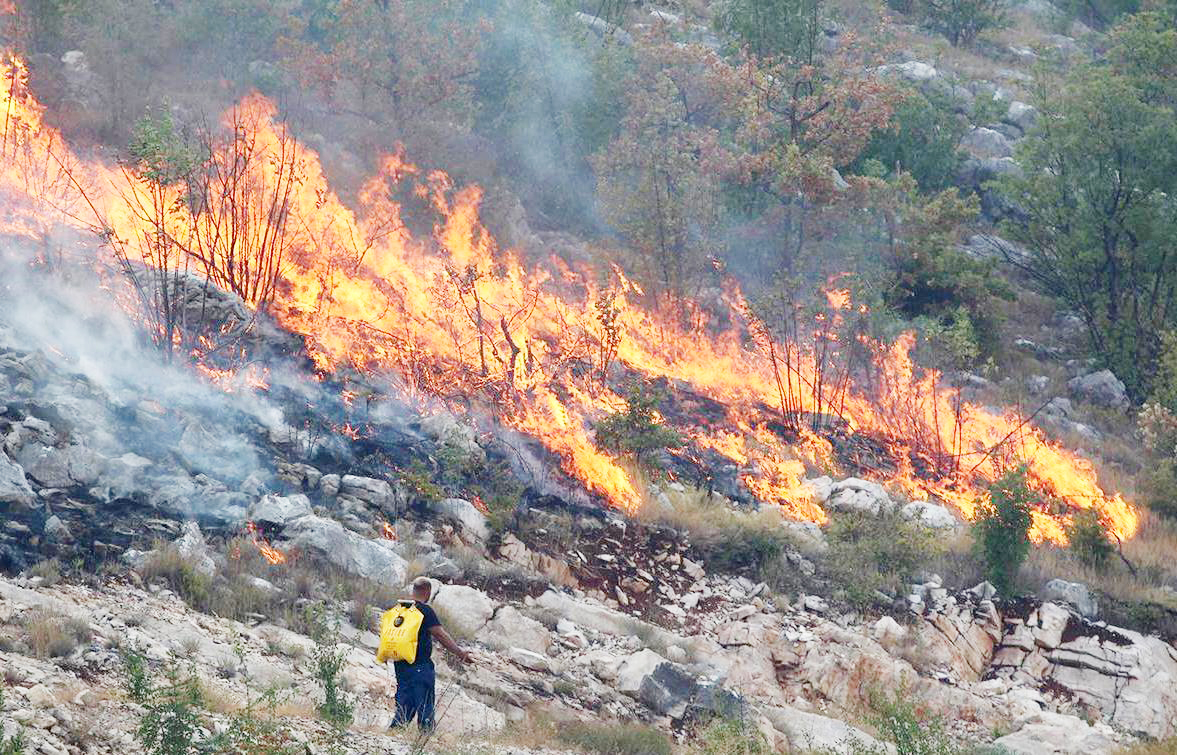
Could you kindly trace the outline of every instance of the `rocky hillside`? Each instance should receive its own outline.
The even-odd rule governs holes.
[[[0,489],[5,567],[25,575],[0,581],[5,736],[20,732],[30,752],[138,752],[143,724],[158,712],[167,679],[196,679],[192,740],[212,742],[263,721],[275,751],[410,752],[414,738],[383,731],[392,705],[393,680],[374,660],[377,614],[417,572],[444,578],[437,612],[478,658],[468,670],[442,663],[441,731],[427,746],[435,752],[536,752],[536,737],[585,747],[573,722],[606,731],[610,721],[640,722],[688,746],[705,735],[714,716],[734,716],[777,751],[893,751],[877,712],[882,699],[909,705],[925,720],[943,720],[949,742],[998,745],[1011,752],[1107,752],[1138,737],[1163,738],[1177,734],[1177,650],[1161,640],[1099,622],[1097,600],[1080,583],[1052,582],[1046,600],[999,600],[988,582],[958,592],[933,573],[895,593],[890,615],[862,613],[818,595],[828,537],[815,525],[795,524],[790,546],[772,558],[799,589],[775,592],[765,583],[709,571],[690,531],[546,496],[522,504],[514,525],[491,521],[469,500],[420,495],[406,480],[362,473],[387,453],[487,455],[467,426],[442,413],[427,420],[390,412],[379,446],[344,448],[274,420],[267,397],[241,397],[181,376],[109,364],[80,343],[61,343],[39,327],[32,302],[5,312],[0,370],[4,387]],[[813,479],[813,495],[826,509],[885,516],[900,506],[875,482]],[[902,510],[919,527],[947,538],[962,525],[943,507],[913,502]],[[330,677],[353,708],[347,726],[335,727],[324,714],[324,659],[341,661]],[[81,300],[41,290],[36,298],[59,305],[57,323]],[[672,483],[661,494],[671,508],[689,491]],[[136,700],[135,667],[156,691]],[[307,462],[306,443],[316,442],[318,467]]]
[[[5,56],[7,109],[54,121],[0,141],[0,753],[362,753],[754,755],[765,753],[1110,753],[1177,742],[1177,525],[1136,501],[1152,475],[1177,470],[1166,434],[1143,451],[1134,416],[1140,391],[1089,354],[1088,322],[1035,285],[1032,251],[1002,235],[1024,212],[1001,182],[1026,178],[1025,154],[1041,123],[1035,66],[1065,71],[1101,54],[1109,39],[1046,1],[1009,2],[1008,24],[952,46],[906,3],[828,2],[812,23],[827,102],[794,94],[823,130],[777,150],[763,147],[786,128],[770,91],[797,71],[764,63],[723,19],[739,2],[494,3],[494,18],[439,0],[436,18],[410,2],[348,4],[355,16],[280,4],[175,4],[205,25],[160,16],[166,4],[146,3],[126,16],[173,35],[120,34],[63,5],[38,16],[0,4],[0,41],[31,46],[28,70]],[[207,234],[213,188],[172,170],[221,144],[184,142],[206,111],[256,89],[289,104],[300,148],[260,94],[246,94],[289,165],[291,247],[263,298],[198,255],[168,261],[176,221]],[[439,650],[438,732],[389,732],[395,681],[375,660],[379,616],[418,574],[441,579],[437,614],[475,661],[462,668]],[[993,567],[970,520],[1025,466],[1034,485],[1012,574]],[[268,43],[214,22],[264,7],[273,14]],[[789,299],[773,332],[778,266],[818,303]],[[171,93],[164,121],[134,120],[157,84]],[[787,397],[774,340],[812,372],[793,366]],[[91,204],[82,172],[118,187]],[[407,163],[405,144],[461,179]],[[371,18],[407,32],[366,37]],[[793,258],[776,248],[797,236]]]

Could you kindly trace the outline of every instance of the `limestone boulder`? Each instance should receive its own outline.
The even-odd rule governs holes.
[[[1105,755],[1118,749],[1116,742],[1103,731],[1076,717],[1056,714],[1043,711],[1030,716],[1017,732],[996,739],[994,745],[1013,755]]]
[[[954,530],[960,527],[960,522],[947,507],[933,503],[922,501],[916,501],[908,504],[902,508],[901,512],[905,518],[918,522],[929,529],[944,530]]]
[[[617,669],[615,685],[616,689],[625,694],[636,697],[640,690],[644,679],[651,674],[660,665],[668,662],[666,658],[654,651],[647,648],[634,653],[626,657]]]
[[[368,539],[346,529],[339,522],[311,514],[288,522],[282,533],[290,547],[313,554],[351,574],[375,581],[381,584],[398,587],[406,583],[407,563],[396,551],[391,541],[383,539]]]
[[[977,159],[997,159],[1010,158],[1013,153],[1013,149],[1008,138],[998,130],[985,127],[976,127],[966,134],[961,140],[961,148]]]
[[[294,520],[312,513],[310,502],[306,495],[298,494],[283,496],[272,494],[267,494],[250,506],[247,514],[250,520],[259,523],[264,523],[281,527]]]
[[[468,637],[479,637],[495,613],[496,603],[483,592],[467,585],[446,584],[441,586],[431,603],[443,623],[453,633]]]
[[[887,491],[877,483],[851,477],[832,484],[826,506],[830,510],[840,512],[850,512],[876,515],[893,510],[895,505]]]
[[[1177,734],[1177,651],[1159,638],[1124,629],[1091,622],[1058,604],[1045,602],[1024,619],[1006,617],[1005,632],[994,656],[992,674],[1016,684],[1042,688],[1049,687],[1101,714],[1103,722],[1120,730],[1161,739]]]
[[[843,752],[847,751],[879,753],[896,751],[891,744],[886,745],[865,732],[836,719],[804,711],[788,706],[763,706],[761,711],[774,727],[786,737],[791,751],[804,752]]]
[[[1130,403],[1127,393],[1125,384],[1108,369],[1078,376],[1068,381],[1068,388],[1073,395],[1097,405],[1110,408],[1124,409],[1128,407]]]
[[[1099,607],[1097,599],[1084,584],[1060,579],[1051,579],[1044,587],[1042,591],[1042,600],[1065,604],[1077,611],[1082,618],[1094,620],[1099,615]]]
[[[523,614],[512,606],[504,605],[495,612],[493,617],[485,626],[480,638],[489,646],[499,649],[514,647],[522,648],[541,655],[546,654],[551,644],[551,634],[543,624]]]
[[[455,520],[460,524],[463,530],[481,540],[486,540],[490,533],[486,516],[467,500],[455,498],[445,498],[433,504],[433,509],[437,513]]]
[[[27,480],[23,468],[12,460],[4,453],[0,451],[0,502],[30,504],[35,500],[35,495]]]

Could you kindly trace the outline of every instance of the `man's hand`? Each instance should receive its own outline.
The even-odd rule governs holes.
[[[475,659],[473,655],[470,651],[462,651],[460,658],[464,664],[471,664],[475,662]]]

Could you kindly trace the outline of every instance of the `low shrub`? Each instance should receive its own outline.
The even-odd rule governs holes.
[[[589,753],[595,753],[599,755],[671,755],[672,751],[671,741],[666,735],[654,728],[636,723],[596,722],[585,722],[560,723],[556,729],[556,737],[562,743],[580,748]]]
[[[830,549],[824,561],[832,581],[844,592],[847,602],[858,608],[865,608],[879,601],[876,592],[898,595],[905,581],[939,554],[941,545],[931,531],[905,518],[900,514],[894,512],[878,516],[860,513],[841,514],[833,517],[827,531],[827,539]]]
[[[322,718],[341,730],[347,728],[352,723],[354,716],[354,706],[342,689],[342,680],[340,675],[346,663],[347,651],[332,643],[318,645],[315,651],[313,673],[323,692],[323,699],[317,709]]]
[[[1097,512],[1089,509],[1076,514],[1066,529],[1068,539],[1071,551],[1083,565],[1098,571],[1106,571],[1115,549]]]
[[[172,544],[157,543],[138,570],[145,582],[163,581],[190,606],[199,611],[206,612],[210,604],[212,582],[210,578],[196,570],[192,563]]]
[[[943,34],[953,46],[969,45],[984,31],[1004,27],[1008,23],[1007,0],[917,0],[916,4],[923,18],[924,25],[933,31]]]
[[[1144,501],[1147,507],[1162,518],[1177,523],[1177,460],[1170,458],[1165,458],[1156,462],[1150,471],[1146,471],[1142,477],[1141,486]]]
[[[736,718],[717,718],[706,726],[699,734],[697,745],[691,749],[692,755],[771,755],[773,749],[759,730],[747,720]]]
[[[62,578],[61,565],[58,559],[54,558],[40,561],[28,570],[28,576],[40,578],[43,586],[52,586],[60,583]]]

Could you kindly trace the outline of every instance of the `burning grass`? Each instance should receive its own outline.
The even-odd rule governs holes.
[[[800,486],[806,470],[839,463],[831,435],[853,436],[879,452],[866,460],[871,473],[916,498],[941,498],[971,518],[988,482],[1020,462],[1028,463],[1032,484],[1060,504],[1034,511],[1033,539],[1063,543],[1069,511],[1095,507],[1115,533],[1128,538],[1137,528],[1136,512],[1119,496],[1104,493],[1089,462],[1050,441],[1019,414],[999,414],[967,402],[934,371],[913,364],[914,335],[904,334],[889,346],[870,338],[861,309],[838,289],[797,304],[784,339],[758,323],[733,285],[710,310],[688,301],[673,309],[657,306],[619,269],[606,278],[556,259],[532,269],[513,251],[500,249],[479,220],[480,188],[455,186],[445,173],[418,168],[400,154],[385,155],[380,170],[359,190],[357,208],[347,206],[329,187],[315,153],[293,140],[270,102],[253,95],[226,116],[227,137],[210,138],[206,180],[216,181],[244,148],[250,150],[240,185],[272,187],[274,196],[231,195],[230,205],[193,208],[181,200],[182,187],[74,157],[55,132],[42,124],[43,109],[30,92],[22,62],[8,58],[4,64],[5,153],[0,186],[38,220],[54,217],[98,231],[127,271],[156,266],[165,282],[190,266],[265,308],[286,328],[307,337],[309,355],[323,375],[349,368],[398,375],[406,397],[434,396],[455,405],[485,407],[497,423],[538,439],[573,479],[612,505],[632,513],[642,505],[641,479],[598,445],[592,427],[624,404],[607,377],[613,370],[671,385],[689,400],[672,424],[695,445],[739,467],[741,481],[759,499],[797,518],[823,523],[825,515]],[[262,248],[241,249],[250,272],[245,286],[224,263],[231,255],[206,243],[231,218],[242,218],[241,238],[268,239]],[[144,296],[139,279],[121,297],[155,334],[171,334],[170,313],[150,311],[160,297]],[[415,237],[401,217],[409,211],[434,219],[432,237]],[[347,419],[338,429],[352,439],[363,438],[364,427]],[[218,350],[197,342],[188,357],[199,363]],[[185,591],[199,592],[198,583],[177,572]],[[213,364],[214,370],[236,369],[239,364]],[[47,175],[54,180],[30,183],[30,177]],[[276,211],[259,212],[263,199]],[[271,562],[286,555],[269,550]]]
[[[1147,511],[1141,511],[1141,528],[1136,537],[1123,544],[1122,555],[1132,564],[1131,568],[1114,554],[1105,568],[1095,568],[1083,564],[1070,549],[1045,545],[1033,549],[1019,576],[1025,589],[1035,591],[1051,579],[1057,578],[1084,583],[1101,596],[1102,618],[1119,625],[1145,632],[1157,633],[1171,639],[1177,638],[1177,568],[1172,555],[1177,552],[1177,525]]]

